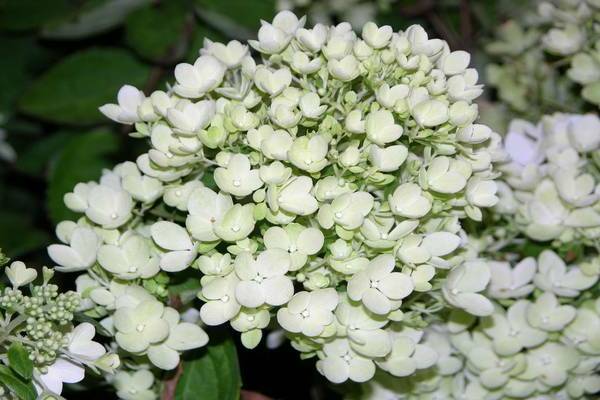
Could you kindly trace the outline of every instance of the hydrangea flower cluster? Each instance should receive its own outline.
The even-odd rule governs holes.
[[[536,241],[555,241],[557,245],[575,242],[597,248],[600,234],[600,119],[595,114],[576,115],[566,114],[555,114],[543,117],[537,125],[521,120],[512,121],[503,145],[510,160],[499,167],[503,174],[502,181],[498,183],[501,200],[495,209],[499,214],[507,217],[509,234],[517,231]]]
[[[482,293],[490,278],[488,266],[471,253],[461,220],[482,221],[482,210],[497,203],[494,162],[503,159],[499,135],[475,121],[479,111],[473,101],[482,91],[477,72],[469,66],[469,53],[450,50],[444,41],[430,38],[418,24],[396,33],[389,27],[367,23],[358,37],[349,24],[304,28],[305,20],[286,10],[261,26],[257,40],[248,41],[262,59],[257,64],[248,46],[235,40],[225,44],[207,41],[194,64],[179,64],[175,69],[175,83],[168,92],[156,91],[148,97],[133,86],[125,86],[118,92],[118,102],[100,107],[103,113],[117,122],[136,125],[132,136],[149,139],[150,151],[105,173],[98,182],[80,183],[64,198],[67,207],[84,215],[77,222],[65,221],[56,227],[61,244],[50,245],[48,252],[60,271],[83,271],[76,281],[86,315],[100,319],[127,365],[144,364],[167,370],[178,366],[180,352],[205,345],[208,338],[198,323],[214,326],[227,323],[240,332],[243,344],[251,349],[261,341],[263,329],[276,321],[303,357],[318,357],[317,369],[332,382],[371,380],[377,367],[403,377],[436,362],[432,354],[420,347],[416,336],[409,341],[398,330],[424,326],[447,305],[482,316],[493,312],[493,305]],[[138,390],[152,391],[153,380],[147,372],[122,370],[113,381],[123,399],[137,399]],[[203,304],[197,312],[187,292],[178,299],[180,313],[166,303],[170,281],[191,275]],[[131,394],[124,381],[137,381]],[[416,354],[419,361],[405,361]]]
[[[40,397],[61,395],[63,383],[73,383],[81,381],[85,376],[85,366],[96,372],[102,371],[110,373],[119,366],[120,361],[117,355],[107,351],[105,347],[93,340],[95,333],[95,326],[87,322],[75,325],[73,318],[80,302],[80,296],[75,292],[59,293],[57,285],[48,283],[55,273],[50,269],[43,267],[43,282],[40,286],[31,284],[37,277],[37,270],[28,268],[21,261],[14,261],[4,271],[12,286],[4,288],[0,293],[0,309],[2,317],[0,321],[0,352],[3,369],[9,366],[21,374],[21,378],[13,377],[13,381],[26,377],[31,380]],[[14,387],[10,384],[12,379],[3,379],[0,385],[0,393],[5,398],[12,398]],[[21,351],[26,360],[19,360],[19,366],[12,365],[12,351]],[[4,369],[0,372],[9,378],[13,376],[11,370]],[[29,294],[21,288],[29,284]],[[32,385],[26,381],[20,386]]]
[[[600,332],[600,299],[596,296],[581,296],[580,292],[597,283],[600,260],[597,256],[592,262],[596,265],[596,273],[583,278],[581,270],[575,266],[568,266],[569,276],[558,277],[553,271],[565,268],[564,262],[552,250],[546,250],[536,259],[530,256],[515,263],[490,261],[491,279],[485,294],[494,301],[494,313],[489,316],[477,318],[461,311],[453,311],[445,323],[431,325],[423,331],[404,332],[406,338],[423,337],[419,357],[405,350],[402,366],[421,362],[428,357],[422,354],[436,354],[431,368],[402,379],[393,379],[388,375],[381,374],[365,387],[361,398],[375,400],[426,399],[593,399],[600,390]],[[548,281],[560,277],[553,286]]]
[[[588,108],[596,109],[600,102],[600,51],[597,28],[600,12],[600,3],[595,0],[552,0],[538,3],[536,12],[520,21],[510,21],[501,26],[494,41],[486,45],[486,51],[495,58],[495,63],[488,66],[487,71],[488,82],[498,91],[499,99],[519,116],[537,120],[544,114],[556,111],[573,112]]]

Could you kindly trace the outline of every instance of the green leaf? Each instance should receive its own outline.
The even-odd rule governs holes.
[[[250,31],[254,38],[256,35],[256,31],[260,28],[260,19],[271,21],[276,13],[275,0],[262,0],[258,1],[238,0],[230,0],[226,1],[218,0],[195,0],[198,13],[203,16],[211,23],[223,30],[234,29],[234,25],[239,25]]]
[[[184,362],[182,375],[177,385],[175,396],[175,400],[190,400],[194,399],[211,400],[239,400],[240,394],[241,380],[235,345],[232,340],[230,338],[211,344],[200,353],[201,357]]]
[[[14,375],[13,371],[3,365],[0,365],[0,382],[8,388],[10,392],[16,395],[18,399],[27,400],[36,400],[37,397],[35,389],[31,382],[24,382],[16,376]]]
[[[32,85],[25,93],[21,99],[20,104],[21,111],[36,117],[53,122],[62,124],[85,125],[106,121],[105,117],[98,111],[98,107],[106,103],[115,102],[118,89],[126,83],[140,87],[147,81],[149,74],[149,67],[139,62],[129,53],[121,49],[103,48],[92,48],[69,56],[59,63],[53,66]]]
[[[31,175],[40,175],[44,173],[51,159],[56,156],[69,140],[73,138],[73,133],[69,132],[57,132],[47,137],[33,141],[24,151],[20,152],[15,164],[16,168]]]
[[[22,344],[18,342],[14,342],[8,349],[8,356],[9,364],[10,368],[23,378],[27,380],[31,380],[33,372],[33,362],[29,359],[29,355],[27,351]]]
[[[77,40],[108,31],[120,25],[125,19],[129,13],[142,6],[151,2],[151,0],[90,0],[85,3],[78,12],[66,19],[50,25],[44,28],[42,32],[43,37],[54,39],[58,39]]]
[[[33,222],[30,215],[28,215],[12,212],[4,211],[0,213],[0,227],[10,227],[10,229],[0,229],[0,242],[6,255],[14,259],[31,251],[37,250],[46,245],[50,242],[50,236],[45,232],[33,226]]]
[[[50,173],[47,201],[48,210],[51,218],[54,223],[75,217],[74,213],[67,209],[63,202],[63,195],[72,190],[77,183],[97,179],[101,174],[102,169],[111,166],[111,162],[107,159],[108,155],[117,150],[119,142],[116,134],[105,130],[100,130],[73,137],[66,145],[58,157]]]
[[[5,30],[18,31],[33,29],[37,28],[42,25],[62,18],[72,11],[73,2],[68,0],[0,0],[0,28]]]
[[[131,14],[127,19],[125,28],[125,40],[131,47],[143,57],[153,61],[173,62],[181,58],[189,44],[189,40],[181,40],[185,35],[185,29],[193,29],[193,16],[181,1],[172,0],[170,1],[144,7]]]
[[[12,109],[18,98],[23,92],[28,82],[35,71],[34,68],[39,68],[47,63],[49,52],[37,45],[35,36],[27,36],[11,37],[7,36],[5,37],[0,37],[0,109],[5,115],[7,110]]]

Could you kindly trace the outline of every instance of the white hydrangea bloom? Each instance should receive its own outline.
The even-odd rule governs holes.
[[[372,380],[378,367],[401,377],[419,376],[435,366],[451,376],[460,363],[450,345],[431,334],[430,347],[425,327],[449,309],[464,309],[479,316],[494,312],[494,305],[483,294],[491,275],[486,263],[477,259],[484,246],[470,239],[461,220],[482,221],[483,211],[498,202],[495,163],[502,159],[499,136],[478,123],[474,100],[481,92],[476,71],[468,68],[471,57],[464,51],[452,52],[444,41],[432,38],[417,24],[395,33],[391,27],[366,23],[358,36],[349,23],[304,27],[306,19],[284,10],[270,22],[263,20],[256,41],[220,43],[207,40],[196,62],[176,65],[173,87],[145,95],[135,88],[123,87],[117,103],[102,108],[109,117],[134,126],[133,136],[148,139],[150,148],[134,162],[126,162],[104,172],[99,182],[80,183],[64,199],[69,208],[85,216],[77,222],[62,224],[56,235],[66,244],[49,246],[50,256],[66,270],[88,270],[76,285],[83,298],[82,313],[100,319],[114,347],[124,353],[126,368],[145,362],[151,370],[176,368],[184,351],[205,345],[207,338],[196,319],[210,326],[228,323],[241,334],[243,346],[254,349],[263,338],[263,329],[280,326],[302,357],[318,357],[317,369],[333,382]],[[154,398],[154,381],[144,372],[125,372],[114,379],[121,398]],[[579,205],[590,198],[588,178],[581,178],[585,187],[574,194]],[[572,133],[577,149],[590,149],[596,142]],[[476,381],[464,384],[474,396],[488,390]],[[578,223],[588,215],[566,213],[561,220]],[[186,323],[170,305],[180,303]],[[197,311],[193,298],[204,302]],[[264,57],[254,58],[250,46]]]

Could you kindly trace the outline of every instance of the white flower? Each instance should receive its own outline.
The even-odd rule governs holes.
[[[496,195],[497,190],[498,190],[496,182],[492,180],[484,180],[478,177],[474,177],[469,180],[466,189],[466,197],[468,202],[474,206],[479,207],[492,207],[497,203],[499,199]]]
[[[323,60],[319,58],[310,59],[308,55],[300,51],[296,51],[293,55],[292,59],[291,66],[296,72],[303,74],[310,74],[316,72],[322,66]]]
[[[215,277],[209,280],[203,280],[201,293],[202,297],[206,302],[200,309],[200,316],[203,322],[212,326],[222,324],[235,316],[239,311],[241,306],[237,301],[235,297],[235,291],[237,286],[240,281],[236,274],[233,272],[224,277]]]
[[[276,211],[279,207],[288,212],[300,215],[309,215],[315,212],[318,208],[318,203],[311,193],[313,186],[311,178],[304,176],[299,176],[286,183],[280,191],[274,193],[275,198],[269,201],[270,207]]]
[[[273,131],[271,127],[271,133],[261,141],[259,149],[266,157],[277,160],[288,160],[288,152],[292,146],[294,141],[291,135],[287,131],[280,129]]]
[[[199,57],[192,65],[185,63],[178,64],[175,68],[175,77],[177,82],[172,89],[179,95],[188,98],[198,98],[220,85],[225,74],[226,68],[217,58],[207,55]]]
[[[328,28],[322,24],[316,23],[312,29],[302,28],[298,29],[296,33],[296,38],[303,47],[311,52],[318,52],[325,43],[327,39]]]
[[[460,74],[464,72],[467,68],[470,62],[470,54],[464,51],[460,50],[451,52],[444,56],[439,59],[439,64],[442,71],[448,76]]]
[[[218,240],[219,236],[215,233],[214,228],[224,217],[227,211],[233,207],[233,203],[231,197],[222,193],[216,193],[208,188],[200,187],[192,192],[189,197],[187,207],[189,214],[186,221],[186,226],[194,238],[200,241],[206,242]]]
[[[237,275],[241,280],[236,287],[235,293],[237,301],[242,305],[248,307],[256,307],[266,304],[277,306],[287,303],[291,298],[294,292],[292,281],[285,275],[290,267],[290,256],[284,251],[280,249],[271,249],[261,252],[255,259],[250,253],[243,253],[238,256],[235,261],[235,270]]]
[[[568,270],[565,263],[557,254],[550,250],[545,250],[540,255],[538,261],[538,272],[534,278],[535,285],[546,292],[552,292],[558,296],[567,297],[577,297],[581,291],[585,290],[591,287],[598,281],[598,275],[586,275],[576,266],[569,266]]]
[[[187,100],[180,100],[176,106],[168,109],[167,114],[167,119],[173,126],[176,132],[183,134],[190,135],[196,134],[207,126],[215,114],[215,103],[211,100],[203,100],[196,103],[193,103]]]
[[[427,262],[439,268],[449,268],[452,264],[442,258],[455,251],[459,246],[461,241],[459,236],[448,232],[441,231],[435,232],[425,235],[412,234],[405,237],[398,248],[397,253],[398,258],[402,261],[409,264],[421,264]]]
[[[371,359],[360,356],[350,347],[347,339],[337,339],[333,341],[325,344],[323,348],[323,357],[316,364],[318,370],[322,374],[329,380],[334,383],[342,383],[349,379],[355,382],[365,382],[371,379],[375,373],[375,365]]]
[[[318,220],[321,226],[327,229],[331,228],[334,223],[347,230],[353,230],[361,226],[365,218],[370,212],[373,207],[374,201],[373,196],[366,192],[357,192],[355,193],[345,193],[335,198],[333,202],[329,205],[322,205],[318,214]]]
[[[380,357],[384,357],[391,352],[392,342],[389,333],[381,328],[386,325],[389,321],[385,316],[373,314],[369,311],[360,303],[352,303],[346,298],[342,298],[335,312],[336,318],[339,324],[338,333],[344,334],[348,337],[350,346],[353,350],[361,355],[373,358]]]
[[[163,343],[150,345],[147,352],[149,360],[157,367],[164,370],[170,370],[176,368],[180,361],[179,352],[190,350],[204,346],[208,341],[208,335],[196,324],[185,322],[180,322],[180,315],[174,308],[166,308],[164,312],[164,318],[169,325],[169,333],[167,338]]]
[[[548,342],[541,346],[531,350],[527,354],[526,363],[527,369],[519,376],[526,380],[537,379],[543,384],[550,387],[556,387],[563,384],[567,380],[569,371],[577,366],[580,360],[580,357],[575,348],[564,346],[554,342]]]
[[[379,255],[370,262],[365,269],[355,274],[348,282],[348,296],[353,300],[360,301],[371,311],[377,314],[386,314],[399,306],[399,301],[412,293],[414,286],[411,277],[401,272],[392,272],[395,267],[395,258],[391,255]]]
[[[470,313],[477,316],[483,316],[490,315],[493,311],[493,305],[486,297],[478,293],[484,290],[490,280],[491,275],[488,267],[486,263],[482,261],[467,261],[451,270],[442,288],[443,296],[449,303]]]
[[[258,33],[258,41],[250,39],[249,44],[254,48],[262,53],[271,54],[279,53],[285,49],[298,29],[302,28],[305,21],[305,17],[298,19],[291,11],[280,11],[274,18],[272,24],[261,20],[261,27]]]
[[[404,328],[394,340],[390,354],[382,361],[377,362],[378,366],[396,377],[405,377],[414,374],[416,370],[425,369],[431,367],[437,362],[438,356],[434,349],[419,343],[420,339],[424,333],[408,328]]]
[[[509,381],[511,371],[520,364],[524,362],[522,353],[510,358],[500,358],[489,346],[484,340],[482,343],[473,343],[473,347],[467,350],[467,359],[471,368],[475,370],[478,374],[478,380],[483,387],[490,389],[497,389],[502,387]]]
[[[379,27],[373,22],[367,22],[363,27],[362,32],[362,36],[365,41],[370,46],[375,49],[379,49],[385,47],[389,43],[392,36],[393,30],[391,26],[387,25]]]
[[[420,102],[412,108],[411,113],[417,123],[424,127],[433,127],[447,122],[449,118],[449,109],[447,104],[438,100],[432,99]]]
[[[300,109],[305,117],[315,119],[324,113],[327,109],[327,105],[320,105],[320,99],[317,93],[305,93],[301,98],[299,104]]]
[[[580,116],[576,115],[569,118],[567,128],[570,141],[575,149],[580,152],[591,152],[598,149],[600,146],[600,120],[596,114],[587,114]]]
[[[512,161],[520,165],[525,166],[531,164],[537,165],[541,163],[544,157],[542,150],[542,143],[539,130],[531,124],[525,121],[519,120],[511,121],[508,132],[504,140],[504,146]]]
[[[288,303],[286,307],[279,309],[277,313],[277,319],[280,325],[288,332],[297,333],[312,337],[321,335],[325,328],[329,325],[333,323],[334,319],[333,311],[336,307],[338,303],[338,295],[334,288],[329,288],[325,289],[321,289],[310,292],[302,292],[296,293]]]
[[[402,136],[403,132],[403,127],[395,123],[393,115],[389,110],[379,110],[374,112],[369,113],[366,118],[366,132],[367,138],[377,145],[383,146],[387,143],[394,142]]]
[[[257,67],[255,72],[254,81],[257,88],[271,96],[277,96],[286,88],[290,85],[292,78],[289,68],[282,68],[271,72],[267,67],[261,65]]]
[[[150,247],[147,239],[135,234],[128,235],[124,234],[120,241],[119,245],[115,245],[109,244],[101,246],[98,250],[98,263],[105,269],[121,279],[149,278],[155,275],[159,272],[159,257],[151,253]]]
[[[237,196],[247,196],[262,186],[263,184],[260,178],[258,169],[252,169],[248,157],[242,154],[235,154],[230,159],[226,168],[219,167],[214,172],[214,176],[215,182],[220,189],[225,192]]]
[[[362,119],[362,114],[361,110],[356,109],[351,111],[346,115],[345,122],[345,127],[349,132],[354,133],[364,133],[366,129],[366,121]]]
[[[68,349],[71,355],[72,355],[83,361],[94,361],[100,358],[106,353],[106,349],[99,343],[93,341],[96,332],[94,326],[89,323],[85,322],[76,326],[69,335],[69,342]]]
[[[214,42],[205,37],[204,46],[200,51],[201,55],[212,55],[222,63],[231,69],[239,66],[244,58],[248,55],[248,46],[243,44],[236,40],[229,41],[226,45],[218,42]]]
[[[91,220],[106,229],[111,229],[116,228],[124,224],[131,216],[131,212],[134,205],[131,197],[127,192],[120,188],[114,188],[104,185],[96,185],[89,190],[87,199],[88,205],[85,211],[86,216]]]
[[[357,59],[352,55],[347,55],[339,60],[335,59],[330,59],[327,64],[327,68],[333,77],[343,82],[348,82],[354,79],[359,76],[360,72],[359,63]]]
[[[509,356],[521,352],[523,348],[533,348],[543,343],[548,336],[544,331],[531,327],[527,320],[527,311],[530,303],[525,300],[519,300],[511,305],[506,313],[496,311],[496,312],[482,320],[482,328],[485,333],[492,338],[493,349],[499,356]]]
[[[556,28],[549,30],[547,34],[542,39],[542,43],[547,50],[553,53],[561,55],[569,55],[575,53],[580,49],[585,40],[585,34],[578,26],[572,25],[568,25],[563,29]]]
[[[479,78],[477,70],[471,68],[466,70],[464,74],[455,75],[450,77],[447,81],[446,88],[449,99],[453,101],[459,101],[461,100],[471,102],[483,93],[483,85],[477,83]]]
[[[99,110],[106,116],[116,122],[124,124],[132,124],[141,121],[138,110],[145,98],[143,92],[130,85],[123,85],[117,94],[118,104],[107,104],[100,107]]]
[[[114,381],[113,383],[117,391],[117,395],[120,399],[127,400],[154,400],[158,397],[152,387],[154,384],[154,375],[149,370],[141,369],[130,373],[123,371],[118,371],[115,375]]]
[[[46,373],[39,375],[39,383],[56,395],[60,395],[62,393],[63,383],[76,383],[82,381],[85,375],[84,367],[79,364],[61,357],[60,357],[51,365],[47,367]]]
[[[530,304],[527,310],[527,320],[531,326],[548,332],[554,332],[562,330],[566,326],[576,317],[576,309],[568,305],[560,305],[554,294],[550,292],[545,292],[532,304]]]
[[[529,257],[522,260],[512,268],[509,262],[488,261],[491,277],[488,289],[488,294],[492,297],[497,299],[516,298],[525,297],[533,291],[534,287],[531,283],[536,272],[536,262],[534,258]]]
[[[283,228],[279,227],[271,227],[263,235],[264,242],[266,249],[279,249],[287,251],[290,255],[291,263],[290,270],[294,271],[299,269],[305,265],[309,256],[317,254],[323,246],[324,242],[324,235],[319,229],[310,227],[308,228],[298,224],[292,223]]]
[[[8,268],[7,266],[4,271],[14,288],[27,285],[37,278],[37,271],[32,268],[27,268],[23,262],[19,261],[13,261]]]
[[[166,251],[161,255],[159,264],[161,269],[168,272],[176,272],[181,271],[189,266],[196,256],[196,248],[191,239],[186,229],[174,223],[166,221],[161,221],[154,223],[151,227],[151,232],[152,238],[156,244]]]
[[[73,272],[87,269],[95,263],[97,249],[101,242],[95,232],[89,228],[79,227],[74,230],[70,236],[68,245],[55,244],[48,246],[48,254],[53,261],[58,264],[56,270],[67,272]]]
[[[151,344],[163,341],[169,335],[169,325],[165,319],[163,319],[164,307],[161,303],[155,300],[150,300],[139,303],[136,307],[126,306],[117,309],[113,316],[114,325],[116,332],[115,337],[117,344],[125,350],[134,353],[140,353],[146,351]]]
[[[312,137],[304,136],[295,139],[291,147],[288,152],[289,161],[295,166],[310,173],[313,173],[322,170],[328,163],[327,157],[328,147],[328,141],[321,135],[317,135]]]
[[[397,215],[408,218],[420,218],[426,215],[430,211],[432,204],[431,200],[423,195],[423,191],[417,184],[411,183],[406,183],[398,186],[393,193],[388,199],[391,211]]]
[[[448,194],[456,193],[462,190],[467,185],[467,179],[471,176],[472,170],[470,165],[465,161],[454,159],[444,156],[439,156],[432,160],[427,170],[427,181],[431,189],[438,192]]]
[[[188,201],[190,196],[193,191],[204,186],[202,182],[197,180],[192,180],[181,185],[177,185],[165,188],[163,199],[165,203],[169,206],[174,207],[181,211],[187,211],[187,207]]]
[[[395,145],[384,148],[374,145],[370,146],[369,153],[369,160],[377,169],[383,172],[390,172],[398,170],[408,156],[408,150],[404,145],[398,144],[400,145]]]

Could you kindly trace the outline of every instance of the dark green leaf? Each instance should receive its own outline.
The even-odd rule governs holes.
[[[42,25],[62,18],[72,11],[73,2],[68,0],[0,0],[0,28],[6,30],[19,31],[33,29],[37,28]]]
[[[126,20],[125,40],[131,47],[143,57],[155,61],[175,61],[182,57],[189,43],[185,40],[186,30],[193,30],[193,16],[181,1],[174,0],[153,5],[147,6],[131,14]]]
[[[211,19],[210,22],[222,28],[228,25],[227,20],[240,25],[248,29],[256,36],[256,32],[260,26],[260,19],[271,21],[276,11],[275,0],[257,0],[253,1],[243,0],[230,0],[226,1],[220,0],[195,0],[198,11],[202,15]]]
[[[23,378],[29,381],[32,377],[33,369],[33,363],[29,358],[29,354],[22,344],[18,342],[14,342],[8,349],[8,356],[9,364],[10,368]]]
[[[20,152],[15,165],[19,170],[32,175],[39,175],[44,173],[50,161],[64,146],[73,136],[73,134],[69,132],[57,132],[45,138],[34,141],[25,151]]]
[[[50,173],[48,192],[48,208],[51,218],[55,223],[75,216],[63,203],[63,195],[72,190],[77,183],[97,179],[100,175],[103,168],[108,168],[112,163],[106,157],[118,148],[118,137],[113,132],[101,130],[92,132],[74,137],[68,142],[58,157]]]
[[[37,250],[49,243],[50,239],[49,235],[45,232],[34,227],[30,215],[19,214],[12,212],[0,212],[0,227],[10,227],[10,229],[0,229],[0,243],[3,247],[4,252],[13,259],[31,251]]]
[[[0,111],[6,114],[8,110],[12,109],[18,98],[22,93],[33,73],[35,72],[47,62],[49,53],[36,44],[34,37],[6,37],[0,37]]]
[[[190,400],[194,399],[211,400],[238,400],[240,395],[241,380],[235,345],[230,338],[216,343],[210,344],[202,352],[200,357],[195,359],[184,362],[183,373],[178,383],[175,396],[175,400]]]
[[[41,34],[44,37],[55,39],[82,39],[97,34],[105,32],[121,24],[130,12],[152,1],[153,0],[89,0],[78,11],[68,18],[45,27]]]
[[[24,400],[35,400],[37,397],[35,389],[31,382],[24,382],[16,376],[14,375],[13,371],[3,365],[0,365],[0,382],[8,388],[10,392],[11,392],[17,396],[17,398]]]
[[[76,53],[68,57],[58,64],[53,66],[32,85],[25,93],[20,102],[21,110],[29,114],[52,122],[79,125],[87,125],[107,120],[98,110],[104,103],[115,102],[118,89],[126,83],[140,87],[147,81],[149,74],[149,68],[139,62],[124,50],[105,48],[95,48]]]

